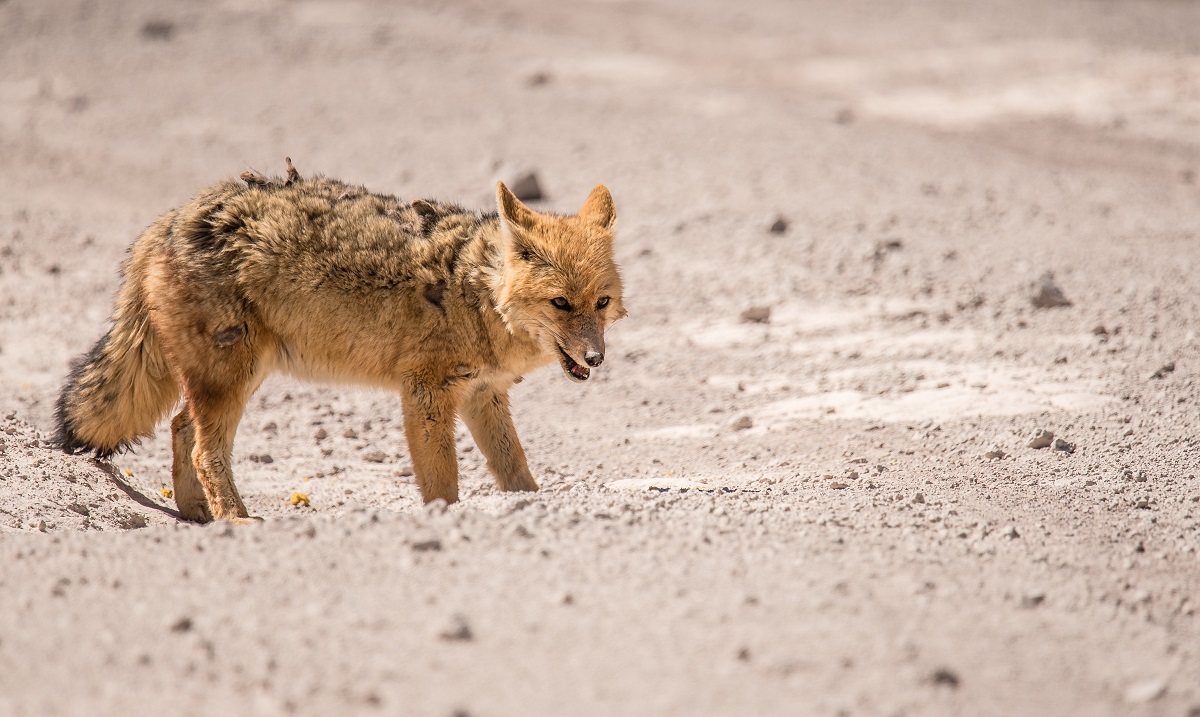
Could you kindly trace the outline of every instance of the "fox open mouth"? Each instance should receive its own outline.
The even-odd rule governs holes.
[[[561,346],[557,346],[560,356],[560,362],[565,373],[571,378],[577,381],[587,381],[590,376],[590,369],[577,363]]]

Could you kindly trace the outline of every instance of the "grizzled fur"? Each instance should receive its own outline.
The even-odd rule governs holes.
[[[232,478],[232,442],[246,402],[268,374],[279,372],[316,380],[359,383],[392,389],[400,395],[410,453],[424,500],[458,500],[454,429],[456,417],[464,418],[502,490],[537,490],[511,420],[507,391],[527,371],[557,360],[569,378],[583,382],[603,359],[605,328],[624,314],[621,282],[612,254],[615,213],[607,188],[596,186],[576,217],[539,214],[522,205],[502,183],[497,186],[498,213],[481,213],[433,200],[403,201],[328,178],[302,179],[288,160],[286,178],[269,179],[250,172],[205,190],[185,206],[162,215],[131,247],[108,334],[73,365],[57,404],[58,442],[69,453],[92,452],[104,458],[146,437],[182,396],[184,404],[172,421],[174,489],[180,513],[194,520],[249,518]]]

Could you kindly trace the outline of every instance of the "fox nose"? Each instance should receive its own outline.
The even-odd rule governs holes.
[[[599,352],[590,351],[585,353],[585,361],[589,367],[598,367],[603,361],[603,354]]]

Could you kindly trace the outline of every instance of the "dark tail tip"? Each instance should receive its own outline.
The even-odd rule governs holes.
[[[70,424],[67,407],[69,395],[73,387],[73,380],[68,380],[68,384],[64,386],[56,403],[55,412],[55,433],[51,440],[52,444],[64,452],[72,455],[85,452],[91,448],[75,433]]]
[[[93,452],[97,458],[109,458],[117,449],[103,449],[92,445],[79,436],[72,424],[69,408],[72,397],[79,389],[82,374],[88,365],[100,359],[106,346],[108,338],[107,333],[93,347],[88,353],[72,362],[69,374],[62,388],[55,405],[55,433],[51,440],[51,444],[70,455],[74,455]]]

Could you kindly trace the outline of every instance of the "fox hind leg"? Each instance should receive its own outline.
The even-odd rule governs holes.
[[[175,503],[180,513],[185,519],[201,523],[210,522],[212,517],[204,490],[198,478],[193,456],[195,445],[195,434],[190,405],[185,403],[182,409],[172,420],[172,477]]]
[[[527,460],[512,421],[507,391],[485,384],[476,388],[464,400],[461,413],[463,419],[484,456],[499,488],[504,491],[535,491],[539,488],[528,467]]]
[[[233,481],[232,466],[232,453],[234,437],[244,408],[243,390],[234,390],[222,395],[189,398],[195,442],[191,456],[198,481],[202,488],[213,519],[248,523],[249,516],[244,503]]]

